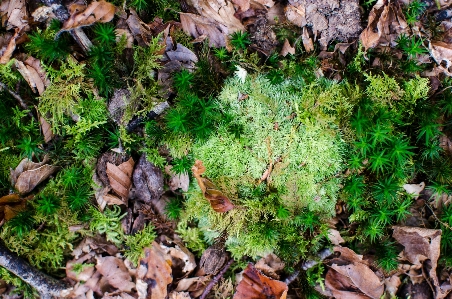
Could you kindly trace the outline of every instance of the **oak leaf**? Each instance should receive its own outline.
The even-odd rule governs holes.
[[[280,281],[272,279],[262,274],[250,263],[245,270],[243,274],[243,278],[238,285],[236,293],[234,295],[233,299],[268,299],[272,298],[277,299],[285,299],[287,296],[288,286],[284,283]]]
[[[223,213],[228,211],[234,208],[234,206],[231,202],[228,197],[227,197],[207,178],[201,176],[206,170],[204,166],[200,160],[196,160],[194,166],[192,167],[192,171],[205,198],[209,200],[211,206],[216,212]]]
[[[109,22],[113,19],[116,9],[114,5],[110,3],[103,1],[94,1],[85,8],[84,6],[80,5],[74,6],[73,4],[70,9],[71,15],[68,20],[65,21],[62,28],[59,32],[71,30],[76,28],[85,26],[89,26],[97,22],[105,23]]]
[[[123,201],[127,202],[129,191],[132,184],[132,174],[134,165],[134,161],[131,157],[129,160],[117,166],[113,164],[108,162],[106,171],[112,190],[121,197]]]

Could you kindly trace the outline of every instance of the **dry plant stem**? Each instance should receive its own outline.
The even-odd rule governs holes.
[[[202,294],[199,298],[201,299],[205,299],[210,292],[211,290],[219,281],[230,267],[234,261],[233,259],[230,259],[226,265],[223,268],[210,282],[205,289]]]
[[[53,278],[41,272],[34,268],[25,261],[10,251],[0,242],[0,265],[23,280],[38,291],[41,299],[61,298],[61,292],[67,289],[67,286],[60,281]]]
[[[296,271],[295,271],[282,282],[286,283],[288,285],[292,283],[299,275],[302,269],[305,271],[313,267],[325,259],[333,253],[329,248],[327,248],[320,251],[319,251],[317,256],[319,257],[320,261],[314,260],[307,260],[302,263],[301,264]]]
[[[4,89],[5,90],[18,101],[23,110],[29,110],[29,108],[27,104],[25,102],[20,96],[20,95],[15,92],[11,90],[2,82],[0,82],[0,89]],[[29,111],[28,115],[34,118],[34,115],[30,112]]]
[[[451,226],[450,226],[446,223],[440,220],[436,215],[432,208],[429,204],[425,203],[425,206],[427,206],[431,212],[435,219],[437,221],[444,226],[450,230],[452,230]]]

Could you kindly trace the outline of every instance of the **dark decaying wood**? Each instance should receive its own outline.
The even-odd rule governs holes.
[[[20,278],[38,291],[40,295],[41,299],[62,298],[62,292],[68,288],[64,283],[45,274],[32,267],[32,266],[9,250],[0,242],[0,266],[3,267]]]

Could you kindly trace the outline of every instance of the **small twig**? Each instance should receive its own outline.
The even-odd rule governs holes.
[[[301,271],[301,269],[305,271],[313,267],[319,263],[320,262],[321,262],[333,253],[329,248],[326,248],[318,252],[318,255],[317,255],[320,260],[319,261],[312,259],[304,261],[293,273],[284,280],[284,283],[288,285],[292,283],[299,275]]]
[[[25,110],[29,110],[28,115],[33,118],[35,118],[35,117],[31,112],[29,109],[28,105],[25,102],[20,96],[19,94],[9,89],[7,85],[0,81],[0,89],[6,90],[6,91],[18,101],[21,107]]]
[[[210,282],[199,298],[201,299],[205,299],[210,292],[211,290],[219,281],[230,267],[234,261],[234,259],[230,259],[226,265],[223,268]]]
[[[426,205],[432,213],[432,214],[434,217],[436,221],[437,221],[444,226],[450,230],[452,230],[452,227],[450,226],[446,223],[440,220],[436,215],[431,206],[427,203],[425,203],[425,207]]]

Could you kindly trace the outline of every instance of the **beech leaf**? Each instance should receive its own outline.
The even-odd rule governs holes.
[[[231,202],[228,197],[226,197],[208,178],[200,177],[205,172],[205,168],[200,160],[196,160],[194,166],[192,167],[192,171],[198,183],[198,184],[202,191],[205,198],[209,200],[211,206],[216,212],[223,213],[228,211],[234,208],[234,206]]]
[[[171,257],[161,248],[159,244],[154,241],[150,248],[144,248],[145,257],[140,260],[137,272],[137,277],[141,282],[139,283],[145,282],[147,285],[147,294],[146,298],[153,299],[157,299],[166,298],[167,294],[167,286],[173,281],[171,265]]]
[[[122,198],[126,203],[128,197],[129,191],[132,184],[132,174],[134,165],[134,161],[131,157],[129,160],[117,166],[113,164],[108,162],[106,171],[112,190]]]
[[[45,164],[48,160],[47,155],[41,163],[35,163],[26,158],[21,161],[15,170],[11,170],[11,177],[12,185],[14,185],[19,194],[26,194],[30,192],[39,184],[45,180],[59,168],[59,167]]]
[[[284,283],[280,281],[272,279],[260,273],[253,265],[254,264],[249,263],[247,267],[243,273],[243,278],[238,285],[236,293],[234,295],[233,299],[268,299],[272,298],[277,299],[285,299],[287,296],[288,286]]]

